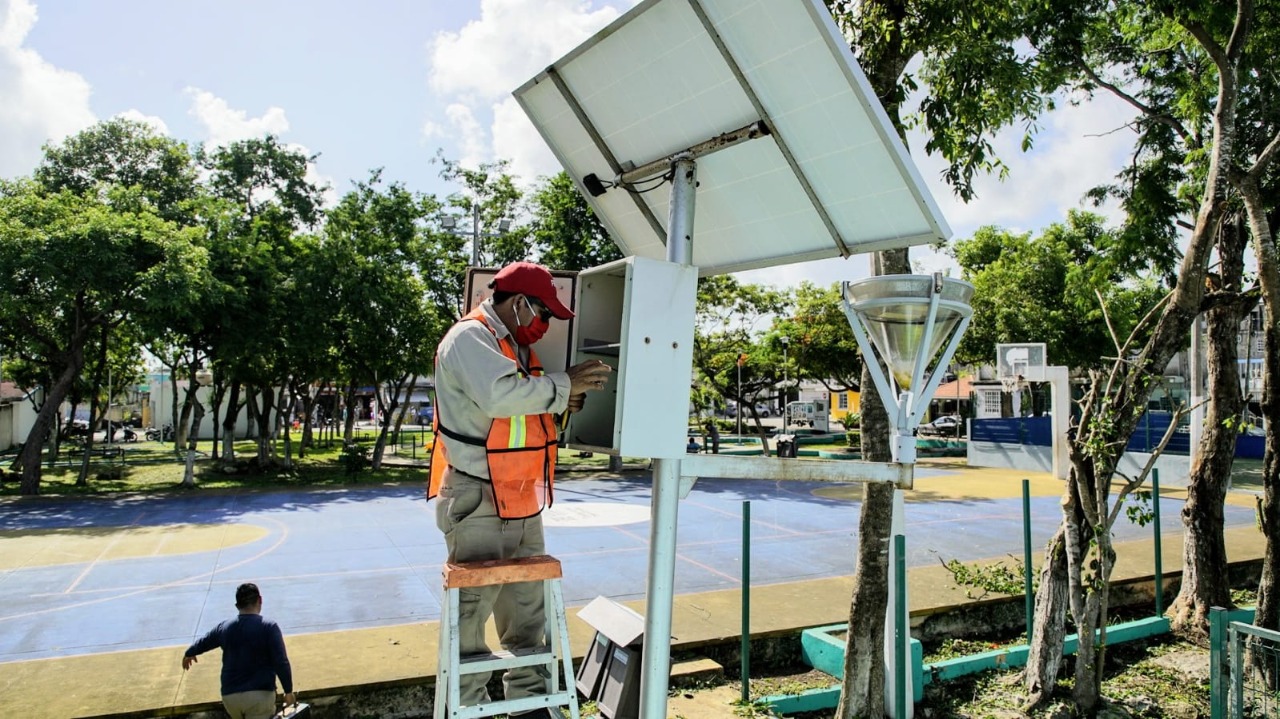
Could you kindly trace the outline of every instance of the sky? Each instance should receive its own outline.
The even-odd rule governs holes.
[[[458,189],[439,179],[438,152],[467,166],[506,158],[517,178],[526,184],[561,170],[510,92],[636,4],[630,0],[376,0],[363,3],[333,0],[0,0],[0,178],[28,175],[41,159],[41,148],[100,121],[121,115],[142,120],[187,143],[216,145],[272,132],[290,146],[318,156],[310,168],[312,179],[329,185],[331,202],[374,169],[414,190],[445,196]],[[985,176],[976,182],[978,199],[963,204],[941,180],[942,162],[923,153],[924,136],[913,133],[908,139],[915,163],[957,240],[987,224],[1032,233],[1064,218],[1068,210],[1082,205],[1085,190],[1111,179],[1128,157],[1134,136],[1125,126],[1133,111],[1107,96],[1083,104],[1059,103],[1060,109],[1041,118],[1033,150],[1021,152],[1022,127],[1012,128],[995,141],[997,153],[1011,169],[1006,180]],[[823,285],[868,275],[868,258],[856,256],[741,273],[742,280],[788,287],[804,280]],[[955,270],[949,257],[917,247],[910,254],[919,271]]]

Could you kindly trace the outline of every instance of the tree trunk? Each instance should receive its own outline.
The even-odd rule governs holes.
[[[223,450],[221,456],[221,462],[228,464],[233,464],[235,460],[234,444],[235,438],[235,428],[240,408],[240,383],[233,380],[230,384],[230,395],[226,407],[226,415],[223,421]]]
[[[1276,546],[1280,539],[1280,262],[1277,258],[1277,247],[1256,177],[1246,177],[1240,188],[1248,216],[1262,297],[1263,317],[1262,327],[1263,347],[1262,357],[1264,382],[1261,405],[1262,415],[1266,418],[1263,469],[1264,493],[1259,505],[1259,522],[1266,541],[1254,624],[1273,630],[1280,630],[1280,546]]]
[[[188,437],[188,445],[186,462],[182,487],[195,488],[194,469],[194,460],[197,449],[198,436],[199,428],[205,413],[203,406],[196,397],[192,397],[193,411],[190,430]]]
[[[1209,288],[1214,292],[1207,299],[1216,300],[1205,313],[1208,339],[1208,401],[1202,435],[1192,461],[1187,497],[1181,513],[1185,528],[1182,579],[1179,593],[1171,606],[1173,630],[1206,641],[1209,629],[1209,612],[1212,607],[1232,607],[1224,533],[1224,504],[1227,486],[1234,460],[1238,431],[1234,423],[1241,418],[1244,401],[1241,390],[1237,346],[1240,325],[1255,303],[1242,292],[1244,251],[1247,245],[1247,234],[1239,222],[1226,221],[1219,231],[1220,283],[1226,286]]]
[[[885,712],[884,632],[888,602],[889,552],[894,487],[890,485],[868,485],[865,489],[859,535],[858,558],[850,607],[850,620],[846,643],[844,676],[841,696],[836,716],[840,719],[859,717],[882,717]],[[874,358],[864,358],[861,389],[861,448],[863,461],[886,462],[892,460],[890,420],[864,364]],[[876,254],[875,274],[902,274],[910,271],[906,249]]]
[[[1068,582],[1066,552],[1065,526],[1061,525],[1046,546],[1043,564],[1040,571],[1040,580],[1035,599],[1034,615],[1035,619],[1030,639],[1030,649],[1024,676],[1024,686],[1028,694],[1028,702],[1022,709],[1027,712],[1047,702],[1054,690],[1063,657],[1063,644],[1066,634],[1065,619],[1068,606]]]
[[[1275,631],[1280,629],[1280,521],[1280,328],[1277,324],[1277,307],[1269,305],[1264,308],[1264,387],[1261,408],[1266,419],[1263,470],[1264,493],[1258,512],[1263,535],[1266,539],[1262,571],[1259,584],[1254,624]],[[1263,662],[1269,686],[1276,686],[1274,663]],[[1263,653],[1255,653],[1255,660],[1264,661]]]
[[[273,461],[271,443],[271,420],[273,405],[273,396],[270,386],[265,386],[259,389],[262,402],[257,417],[257,445],[259,466],[265,467],[270,465]]]
[[[91,392],[88,425],[88,432],[86,436],[81,459],[81,464],[76,483],[77,486],[87,486],[88,474],[93,446],[94,428],[97,422],[98,402],[98,395],[97,388],[101,385],[102,376],[107,365],[108,334],[105,326],[100,337],[100,352],[96,369],[90,385],[95,389]],[[55,433],[53,452],[55,457],[58,451],[58,441]],[[110,388],[108,388],[108,414],[110,405]],[[73,401],[71,410],[73,415],[75,405]]]
[[[344,415],[343,438],[344,444],[350,444],[354,438],[354,427],[356,419],[356,409],[355,396],[356,386],[354,381],[350,381],[343,394],[344,406]]]
[[[849,626],[844,662],[844,682],[836,717],[840,719],[853,719],[857,717],[883,717],[886,709],[885,686],[884,626],[889,599],[887,578],[890,570],[890,537],[895,486],[885,483],[866,483],[864,487],[859,532],[858,558],[849,616]]]
[[[402,419],[404,413],[396,410],[401,407],[400,398],[413,374],[406,374],[393,383],[391,395],[388,399],[388,404],[380,415],[379,430],[372,457],[371,466],[374,471],[380,470],[391,426],[397,415]],[[399,421],[396,421],[398,438]],[[407,410],[408,403],[404,403]]]
[[[45,397],[26,441],[18,455],[16,463],[21,467],[20,493],[24,495],[38,495],[41,481],[41,452],[51,428],[55,426],[58,409],[69,393],[83,366],[83,338],[77,342],[73,342],[66,366]]]

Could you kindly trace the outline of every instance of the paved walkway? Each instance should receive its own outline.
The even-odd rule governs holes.
[[[206,662],[184,675],[179,666],[181,650],[195,637],[231,613],[234,586],[252,580],[263,586],[267,613],[284,625],[299,690],[329,694],[345,687],[419,682],[433,674],[443,546],[419,486],[390,486],[336,490],[223,493],[85,501],[61,499],[17,500],[0,505],[0,716],[57,717],[133,714],[211,706],[217,703],[217,662]],[[858,486],[703,479],[680,507],[679,557],[673,631],[677,648],[738,636],[740,624],[741,501],[752,501],[753,633],[771,633],[841,621],[847,616],[857,532]],[[921,463],[907,509],[912,611],[930,612],[967,601],[938,564],[939,558],[969,561],[1021,553],[1021,472],[971,469],[951,460]],[[578,607],[600,594],[626,601],[642,613],[647,553],[649,477],[567,480],[558,485],[557,502],[547,516],[548,546],[565,563],[567,603]],[[1227,508],[1232,559],[1261,556],[1262,540],[1252,525],[1252,496],[1240,495]],[[1039,550],[1057,523],[1060,483],[1041,475],[1032,477],[1033,540]],[[1120,523],[1120,577],[1149,573],[1151,530]],[[1180,493],[1166,491],[1160,506],[1165,519],[1164,566],[1171,572],[1180,568]],[[576,655],[586,647],[591,631],[584,622],[570,621]]]

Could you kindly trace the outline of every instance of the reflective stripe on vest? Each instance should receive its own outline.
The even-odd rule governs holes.
[[[434,439],[430,459],[430,473],[427,495],[429,499],[438,495],[448,461],[447,450],[442,435],[457,441],[484,447],[498,515],[504,519],[521,519],[534,516],[553,503],[553,481],[558,442],[554,417],[549,413],[524,415],[494,419],[484,440],[464,436],[443,425],[441,404],[437,401],[433,422]],[[518,364],[515,345],[508,339],[497,339],[502,354]],[[478,321],[497,337],[478,307],[461,321]],[[530,349],[530,376],[541,376],[543,372],[536,354]],[[437,357],[436,377],[440,376]]]

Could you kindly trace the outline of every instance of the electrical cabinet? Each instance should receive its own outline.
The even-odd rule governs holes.
[[[693,333],[696,303],[697,267],[634,256],[579,272],[570,366],[591,359],[601,360],[615,368],[603,390],[588,392],[584,409],[571,417],[566,434],[567,448],[625,456],[675,458],[685,453],[693,351]]]

